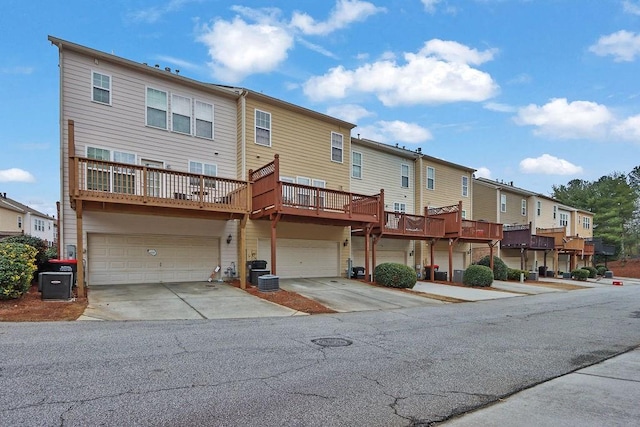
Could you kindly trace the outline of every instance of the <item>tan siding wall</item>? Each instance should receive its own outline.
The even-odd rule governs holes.
[[[414,178],[415,161],[360,145],[357,142],[352,145],[352,151],[356,151],[362,153],[362,179],[351,178],[351,191],[356,193],[365,194],[378,194],[380,189],[384,189],[385,201],[385,210],[393,211],[394,203],[406,203],[406,213],[415,213],[414,192],[415,183]],[[404,189],[401,185],[401,165],[407,165],[409,168],[409,187]],[[351,171],[351,163],[349,167]]]
[[[474,219],[483,220],[491,222],[498,222],[498,213],[499,209],[497,195],[498,192],[496,188],[481,184],[473,180],[473,205]]]
[[[558,205],[550,200],[543,198],[535,198],[537,202],[537,200],[541,201],[541,216],[534,216],[534,228],[551,228],[559,226],[559,216],[558,214],[554,220],[553,215],[553,207]]]
[[[247,169],[257,169],[272,161],[275,154],[279,154],[280,160],[280,172],[281,176],[295,177],[299,176],[326,181],[326,188],[343,191],[349,191],[350,162],[350,130],[276,105],[263,103],[248,97],[246,104],[246,155]],[[255,108],[271,114],[271,147],[266,147],[255,143]],[[331,131],[343,134],[343,163],[331,162]]]
[[[471,173],[467,171],[426,159],[423,159],[422,164],[423,183],[424,187],[422,206],[435,207],[440,207],[458,204],[462,199],[463,210],[465,210],[468,219],[473,219],[472,200],[473,185],[471,181]],[[427,182],[427,167],[433,167],[435,171],[435,188],[432,190],[426,188]],[[469,192],[469,196],[465,197],[462,196],[462,176],[468,177]]]
[[[507,204],[506,212],[500,212],[500,222],[504,224],[528,224],[529,207],[527,201],[527,215],[522,215],[521,210],[522,202],[523,198],[526,202],[528,197],[515,193],[511,192],[504,188],[500,190],[500,195],[506,195],[507,199]],[[498,209],[500,209],[500,200],[498,197]]]
[[[76,221],[74,212],[70,207],[68,194],[67,141],[68,135],[67,120],[75,120],[76,155],[86,156],[86,147],[91,146],[137,154],[138,161],[142,158],[161,161],[178,171],[188,171],[188,160],[217,164],[219,176],[236,178],[237,174],[236,135],[237,130],[235,101],[211,93],[201,92],[185,86],[174,80],[167,80],[117,66],[103,60],[96,64],[93,59],[65,50],[61,58],[62,88],[63,92],[61,117],[63,122],[63,184],[64,196],[62,201],[63,233],[61,237],[63,244],[75,244]],[[170,93],[178,94],[214,104],[214,141],[147,127],[145,121],[147,85]],[[91,71],[107,74],[112,77],[112,106],[91,102]],[[92,215],[85,215],[84,228],[96,230]]]
[[[18,222],[17,217],[21,216],[23,221],[23,229],[24,227],[25,216],[23,214],[13,211],[2,209],[0,209],[0,231],[11,232],[21,232],[22,228],[18,228]]]

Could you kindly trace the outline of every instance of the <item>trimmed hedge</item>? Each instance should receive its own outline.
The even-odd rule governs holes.
[[[37,269],[35,262],[36,258],[37,250],[33,247],[29,245],[20,243],[4,243],[0,242],[0,299],[4,300],[19,298],[29,290],[34,274]]]
[[[508,280],[512,280],[519,281],[521,276],[521,273],[524,274],[524,280],[528,280],[528,272],[524,270],[508,268],[507,279]]]
[[[590,274],[589,270],[588,270],[580,268],[572,271],[571,270],[571,275],[573,279],[581,281],[586,281]]]
[[[35,261],[37,270],[44,271],[44,268],[49,260],[52,259],[48,256],[49,248],[47,244],[44,240],[37,237],[26,235],[19,235],[15,236],[10,236],[3,238],[0,242],[5,243],[19,243],[29,245],[37,250]]]
[[[493,272],[493,276],[495,280],[507,280],[508,274],[508,267],[499,257],[495,256],[493,258],[494,265]],[[490,267],[490,256],[486,255],[474,264]]]
[[[589,272],[589,278],[596,278],[597,273],[597,269],[595,267],[589,266],[585,266],[587,267],[582,267],[582,269],[590,271]]]
[[[463,284],[468,286],[487,287],[491,286],[492,282],[493,282],[494,274],[490,268],[486,266],[480,265],[470,265],[465,271],[463,275]]]
[[[375,267],[374,272],[375,282],[383,286],[397,288],[411,288],[417,283],[417,275],[416,271],[407,265],[396,263],[382,263]]]
[[[605,272],[608,271],[607,267],[604,266],[604,265],[600,265],[596,267],[597,271],[597,274],[601,276],[604,276]]]

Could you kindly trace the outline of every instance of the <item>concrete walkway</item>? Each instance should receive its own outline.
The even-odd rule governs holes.
[[[456,299],[464,301],[479,301],[523,296],[523,293],[516,293],[460,286],[455,286],[431,282],[425,282],[419,281],[413,288],[414,291],[437,295]]]
[[[242,290],[221,282],[191,282],[185,283],[115,285],[92,286],[89,291],[89,305],[79,320],[164,320],[240,318],[289,316],[304,314],[251,295]]]
[[[640,418],[640,406],[637,401],[640,394],[640,348],[594,365],[557,378],[513,395],[498,403],[441,424],[452,427],[481,426],[534,426],[538,427],[565,426],[595,427],[606,426],[627,426],[638,425]]]

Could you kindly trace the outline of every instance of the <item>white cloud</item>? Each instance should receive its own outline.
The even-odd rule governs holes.
[[[487,109],[487,110],[506,113],[512,113],[517,111],[517,107],[516,107],[506,104],[494,102],[488,102],[483,105],[483,108]]]
[[[619,137],[624,139],[633,141],[640,142],[640,115],[636,115],[628,118],[625,120],[617,124],[613,129],[613,134]]]
[[[331,11],[328,19],[323,22],[316,22],[314,18],[303,12],[294,12],[292,16],[290,25],[305,34],[310,35],[326,35],[343,28],[354,22],[362,21],[375,14],[386,11],[384,7],[378,7],[371,3],[358,0],[338,0],[335,7]]]
[[[433,40],[426,43],[423,49],[416,53],[404,53],[404,64],[399,64],[394,60],[381,60],[363,65],[352,70],[339,66],[331,69],[323,75],[312,77],[304,83],[304,93],[313,100],[339,99],[358,92],[375,94],[382,103],[387,106],[443,103],[463,101],[481,102],[495,95],[499,88],[489,74],[471,67],[468,63],[478,64],[490,60],[496,52],[492,49],[482,52],[457,43],[438,40]]]
[[[188,3],[202,1],[200,0],[172,0],[163,5],[153,6],[148,8],[130,12],[127,15],[128,20],[136,22],[153,23],[158,22],[165,14],[180,10],[182,6]]]
[[[531,83],[532,79],[530,75],[526,73],[522,73],[518,75],[517,75],[508,81],[507,84],[512,85],[527,84]]]
[[[426,11],[431,14],[435,13],[436,9],[436,7],[441,0],[421,0],[423,4]]]
[[[172,64],[181,68],[181,69],[196,70],[200,68],[200,66],[196,64],[181,59],[166,55],[158,55],[154,57],[159,61],[161,61]]]
[[[36,181],[35,177],[30,173],[24,170],[16,168],[9,168],[11,169],[0,170],[0,182],[22,182],[31,183]]]
[[[476,178],[481,178],[492,179],[491,175],[491,171],[488,168],[484,167],[479,167],[474,174]]]
[[[531,104],[518,110],[518,114],[513,120],[519,125],[528,125],[536,127],[535,133],[564,139],[583,138],[597,138],[605,135],[608,127],[613,120],[613,116],[606,106],[587,101],[576,101],[568,103],[566,98],[555,98],[543,106]]]
[[[351,123],[356,123],[362,118],[373,116],[375,114],[358,105],[352,104],[345,104],[331,107],[327,109],[327,114],[331,116],[336,117]]]
[[[233,83],[241,81],[244,77],[256,73],[265,73],[273,70],[288,57],[288,52],[293,46],[293,37],[283,27],[266,23],[249,24],[238,16],[232,21],[217,20],[210,26],[203,26],[197,40],[203,43],[208,47],[210,56],[212,60],[209,64],[216,78],[224,82]]]
[[[400,121],[378,121],[372,125],[364,126],[356,128],[356,132],[360,134],[361,137],[385,143],[392,142],[396,142],[412,144],[420,143],[432,139],[432,135],[429,130],[417,124]]]
[[[640,3],[633,3],[635,2],[629,0],[625,0],[623,3],[623,9],[625,12],[637,15],[640,15]]]
[[[640,55],[640,34],[636,34],[632,32],[622,30],[600,38],[596,44],[590,46],[589,50],[599,56],[605,56],[610,55],[614,57],[614,61],[619,62],[629,62],[635,60],[636,55]]]
[[[14,66],[12,67],[0,67],[0,74],[10,74],[17,75],[15,74],[29,75],[33,73],[34,69],[34,67],[22,66]]]
[[[583,168],[575,165],[565,160],[546,154],[544,154],[537,158],[525,158],[520,163],[520,172],[530,174],[561,175],[574,175],[583,173]]]
[[[317,44],[312,43],[306,40],[299,37],[297,38],[296,39],[296,43],[297,42],[311,50],[321,54],[321,55],[334,59],[338,59],[338,58],[335,54],[321,46]]]

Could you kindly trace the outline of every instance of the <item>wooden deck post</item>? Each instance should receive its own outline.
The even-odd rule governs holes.
[[[370,244],[371,232],[372,228],[370,224],[365,225],[365,239],[364,243],[365,247],[365,277],[368,282],[371,273],[370,268]]]
[[[246,224],[247,224],[249,215],[247,214],[240,220],[239,229],[238,255],[239,263],[238,270],[239,274],[240,284],[241,289],[246,289],[246,271],[247,267],[246,242]]]
[[[430,281],[434,282],[435,278],[434,257],[434,253],[435,249],[434,248],[435,244],[435,240],[432,240],[430,244]]]
[[[453,239],[449,239],[449,248],[448,252],[449,258],[449,266],[448,281],[452,282],[453,280],[453,244],[454,240]]]
[[[82,200],[78,200],[76,203],[76,245],[77,277],[77,284],[76,282],[78,297],[83,299],[86,295],[84,283],[84,267],[83,228],[82,218],[83,212]]]
[[[271,274],[276,275],[277,273],[277,252],[276,248],[277,238],[276,232],[277,224],[281,218],[279,213],[272,217],[271,224]]]

